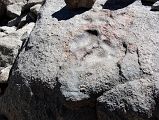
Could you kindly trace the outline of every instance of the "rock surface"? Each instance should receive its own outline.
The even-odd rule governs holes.
[[[142,5],[141,1],[123,1],[119,1],[97,0],[91,10],[80,9],[76,10],[68,9],[64,1],[62,0],[47,0],[40,11],[36,25],[34,29],[29,36],[25,34],[21,37],[23,41],[20,51],[12,68],[9,78],[7,88],[2,90],[3,94],[0,98],[0,117],[7,118],[10,120],[159,120],[159,63],[159,44],[158,40],[159,32],[159,12],[151,11],[151,6],[146,6]],[[26,28],[24,27],[18,31]]]
[[[7,6],[7,15],[11,18],[15,18],[21,15],[22,7],[23,4],[21,3],[15,4],[17,3],[10,5]]]
[[[15,59],[21,46],[23,41],[27,40],[30,34],[30,33],[35,25],[36,20],[37,18],[37,14],[40,9],[41,5],[43,1],[41,0],[31,0],[28,2],[25,0],[10,0],[12,1],[6,0],[0,0],[0,70],[4,71],[7,69],[8,71],[8,67],[10,68],[14,62]],[[4,79],[2,80],[0,78],[0,81],[4,81],[7,82],[8,74],[3,75],[5,74],[2,73],[4,72],[0,73],[0,77]],[[32,10],[29,9],[33,6]],[[1,89],[1,84],[0,87]]]
[[[0,71],[0,83],[6,83],[8,79],[10,70],[11,68],[11,66],[9,66],[5,68]]]
[[[0,32],[4,34],[0,34],[0,72],[1,70],[0,75],[0,83],[3,82],[7,82],[10,69],[18,53],[18,51],[22,44],[22,40],[23,41],[29,38],[30,33],[32,30],[35,24],[36,23],[31,23],[27,25],[23,27],[23,28],[16,31],[15,27],[9,27],[3,26],[5,27],[0,27],[0,30],[4,32]]]
[[[38,13],[41,7],[41,4],[38,4],[30,8],[30,10],[33,14],[38,15]]]

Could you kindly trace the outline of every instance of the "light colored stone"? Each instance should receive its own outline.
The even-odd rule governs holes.
[[[41,4],[38,4],[30,8],[30,12],[35,13],[33,14],[37,15],[41,7]]]
[[[6,83],[8,80],[9,74],[11,67],[12,66],[9,66],[5,68],[0,71],[0,83]]]
[[[16,31],[15,29],[11,27],[12,31],[10,30],[8,31],[6,30],[10,28],[8,27],[1,27],[7,31],[3,32],[6,34],[2,36],[0,38],[0,67],[6,67],[13,64],[14,61],[18,53],[18,51],[22,44],[22,40],[21,39],[23,35],[27,33],[27,36],[29,36],[35,24],[36,23],[31,23],[24,26],[24,27]]]
[[[20,3],[24,5],[27,4],[27,0],[2,0],[5,1],[6,6],[7,5],[10,5]]]
[[[44,1],[45,0],[28,0],[28,4],[42,4]]]
[[[13,64],[14,60],[15,59],[18,52],[18,50],[20,47],[22,43],[22,42],[19,37],[18,34],[14,33],[11,33],[2,37],[0,37],[0,60],[1,58],[0,63],[0,67],[6,67]]]
[[[36,24],[32,22],[28,24],[27,24],[20,29],[17,30],[17,33],[20,37],[21,38],[24,33],[27,32],[29,36],[31,32],[32,31],[35,25]]]
[[[2,31],[7,34],[12,33],[16,31],[16,28],[14,27],[2,26],[4,27],[0,27],[0,31]]]
[[[21,3],[14,3],[16,4],[8,5],[7,8],[7,15],[11,18],[15,18],[21,15],[22,8],[23,4]]]
[[[0,32],[0,37],[2,37],[6,35],[6,33],[2,32]]]

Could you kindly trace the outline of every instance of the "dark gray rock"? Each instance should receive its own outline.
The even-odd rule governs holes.
[[[1,17],[5,14],[6,10],[6,7],[4,3],[0,1],[0,17]]]
[[[57,1],[53,0],[47,0],[42,8],[41,8],[36,25],[29,38],[24,40],[17,58],[12,68],[9,79],[7,88],[4,93],[0,98],[0,113],[4,114],[9,120],[158,120],[159,78],[159,44],[158,40],[159,32],[159,17],[157,12],[150,11],[150,7],[145,6],[139,1],[128,3],[115,11],[111,10],[111,4],[104,0],[100,0],[95,3],[92,9],[85,11],[84,9],[78,10],[72,10],[65,7],[65,2],[62,0]],[[117,4],[114,8],[119,8]]]

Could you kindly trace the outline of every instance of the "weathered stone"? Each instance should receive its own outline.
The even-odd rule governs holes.
[[[140,79],[129,82],[125,83],[126,84],[119,85],[107,92],[102,95],[102,96],[98,98],[98,106],[97,110],[99,114],[98,118],[101,120],[117,120],[115,119],[124,120],[122,119],[131,120],[146,120],[152,116],[152,112],[154,109],[156,104],[154,99],[153,98],[153,85],[154,85],[151,80]],[[120,111],[120,113],[119,115],[112,112],[113,111]],[[139,116],[136,118],[135,112],[136,112],[141,115]],[[105,113],[103,110],[101,109],[105,109]],[[121,115],[123,116],[120,117],[120,114]]]
[[[92,8],[92,7],[96,0],[65,0],[65,4],[66,3],[68,7],[73,8],[82,8],[80,7],[87,8]]]
[[[3,114],[10,120],[158,120],[159,118],[159,64],[159,44],[158,40],[159,32],[159,19],[158,12],[150,11],[150,7],[142,5],[140,1],[126,2],[124,5],[120,4],[115,5],[109,1],[100,0],[95,3],[92,9],[82,9],[74,10],[66,8],[64,0],[47,0],[40,11],[37,23],[34,28],[34,23],[27,24],[16,32],[18,40],[22,39],[23,43],[20,49],[10,73],[7,89],[3,89],[3,94],[0,98],[0,115]],[[0,39],[2,46],[14,45],[10,43],[14,37],[4,37]],[[30,30],[34,29],[31,33],[27,35],[26,31]],[[5,55],[6,49],[1,56]],[[111,10],[112,6],[116,10]],[[4,45],[4,40],[7,44]]]
[[[11,67],[12,66],[9,66],[5,68],[0,71],[0,83],[6,83],[8,80],[9,74]]]
[[[32,22],[28,24],[27,24],[21,28],[22,29],[17,30],[17,33],[20,37],[21,38],[27,31],[28,35],[29,36],[31,32],[35,25],[36,24]]]
[[[37,4],[41,4],[45,1],[43,0],[28,0],[28,4],[35,4],[33,5]]]
[[[0,32],[0,37],[2,37],[6,35],[6,33],[2,32]]]
[[[4,27],[0,27],[0,31],[5,33],[8,34],[12,33],[16,31],[16,28],[14,27],[2,26]]]
[[[27,4],[27,0],[2,0],[5,1],[6,6],[7,5],[10,5],[20,3],[24,5]]]
[[[23,4],[21,3],[14,3],[16,4],[8,5],[7,8],[7,16],[9,16],[11,18],[15,18],[21,15],[22,8]]]
[[[3,29],[5,34],[7,34],[1,37],[0,38],[0,67],[7,67],[8,65],[12,65],[17,54],[18,54],[18,50],[20,47],[22,43],[21,38],[23,35],[23,34],[27,32],[29,35],[30,33],[33,28],[35,24],[33,23],[31,23],[27,25],[23,27],[23,28],[16,31],[14,27],[13,26],[10,30],[8,27],[1,27],[0,29],[4,28]],[[12,29],[14,30],[11,30]]]
[[[42,4],[43,2],[43,0],[27,0],[29,1],[25,0],[1,0],[0,3],[0,16],[4,15],[4,14],[6,15],[5,11],[6,12],[7,10],[7,16],[11,18],[14,18],[20,16],[21,14],[22,13],[29,10],[30,8],[31,7],[37,4]]]
[[[41,4],[38,4],[30,8],[30,12],[35,13],[33,14],[37,15],[41,7]]]
[[[16,33],[12,33],[10,34],[0,38],[0,67],[7,67],[8,65],[12,65],[16,56],[18,52],[18,50],[21,45],[21,40],[20,42],[19,37]]]

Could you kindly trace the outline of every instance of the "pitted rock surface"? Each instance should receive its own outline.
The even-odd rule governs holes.
[[[62,0],[47,0],[41,9],[37,23],[28,40],[24,42],[20,50],[20,52],[13,66],[9,81],[8,86],[4,94],[0,99],[0,112],[6,115],[9,120],[158,120],[158,97],[159,89],[158,85],[159,75],[159,44],[158,40],[159,32],[159,12],[150,11],[151,7],[142,5],[141,1],[126,2],[123,7],[122,4],[117,4],[104,0],[97,0],[92,9],[88,10],[81,9],[73,10],[65,7],[66,3]]]

